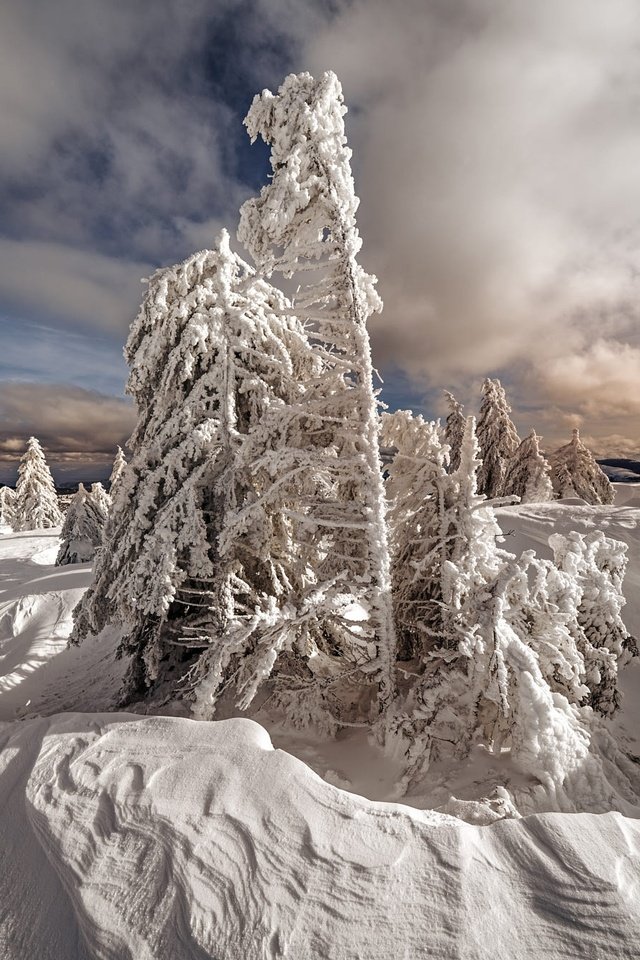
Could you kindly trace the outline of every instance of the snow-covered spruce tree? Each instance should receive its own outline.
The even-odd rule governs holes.
[[[583,700],[604,716],[612,714],[620,704],[621,696],[618,685],[618,669],[638,653],[636,641],[629,636],[621,616],[621,610],[626,602],[622,589],[627,563],[627,544],[608,537],[600,530],[586,535],[573,532],[566,536],[557,533],[551,536],[549,542],[554,552],[555,564],[565,575],[570,583],[565,595],[572,595],[574,614],[572,630],[576,646],[583,660],[583,678],[589,693]]]
[[[547,502],[553,499],[553,488],[550,477],[550,465],[541,452],[539,446],[539,438],[533,428],[531,433],[520,443],[507,467],[503,488],[504,496],[514,495],[520,497],[520,502],[525,503]]]
[[[93,508],[96,514],[98,525],[104,527],[112,504],[112,498],[106,491],[104,487],[100,482],[91,484],[90,495]]]
[[[21,459],[18,471],[14,512],[14,530],[45,529],[61,525],[63,518],[60,510],[53,480],[40,444],[36,438],[31,437],[28,442],[26,451]]]
[[[0,489],[0,526],[4,526],[13,527],[14,522],[15,500],[15,492],[9,486],[2,486]]]
[[[482,462],[478,475],[478,490],[490,500],[503,495],[504,482],[509,463],[520,442],[516,429],[510,417],[511,409],[507,401],[505,392],[499,380],[486,378],[483,383],[482,392],[482,399],[477,427],[477,434]]]
[[[116,487],[122,476],[127,464],[122,448],[118,445],[116,455],[111,473],[108,481],[109,487],[109,496],[113,497]]]
[[[562,793],[566,775],[576,771],[588,755],[590,738],[588,726],[572,704],[582,702],[588,691],[582,680],[581,659],[571,635],[572,604],[558,614],[549,600],[545,609],[536,593],[544,587],[546,574],[554,570],[560,583],[565,576],[549,561],[538,561],[531,551],[518,558],[499,548],[500,532],[493,511],[476,491],[476,476],[480,464],[474,423],[471,417],[465,432],[458,471],[446,478],[456,489],[440,515],[444,523],[435,542],[414,537],[413,557],[428,556],[432,544],[440,565],[423,566],[426,574],[440,580],[423,606],[416,608],[417,617],[436,607],[428,623],[429,644],[421,660],[399,685],[406,700],[391,724],[407,763],[406,786],[421,780],[430,765],[440,760],[464,757],[475,743],[495,751],[508,745],[513,762],[544,784],[551,808],[570,804]],[[572,699],[558,692],[555,671],[563,671],[562,683]],[[531,565],[545,569],[532,588]],[[396,458],[396,490],[400,491],[398,472],[402,459]],[[534,626],[531,609],[540,611],[540,622]],[[538,647],[541,638],[548,644],[544,652]],[[410,470],[409,454],[404,469]],[[560,649],[551,650],[554,640]]]
[[[394,450],[393,462],[388,465],[387,493],[390,504],[388,519],[392,564],[393,605],[399,660],[423,659],[433,647],[442,645],[446,629],[443,619],[442,588],[442,566],[450,554],[454,538],[455,521],[459,490],[457,481],[447,473],[448,450],[441,442],[441,432],[437,424],[403,410],[381,415],[381,438],[384,445]]]
[[[267,90],[255,98],[245,122],[252,141],[259,136],[271,147],[272,180],[259,195],[243,204],[238,235],[266,276],[278,271],[300,284],[292,307],[307,327],[320,368],[306,389],[302,414],[306,419],[310,470],[320,469],[331,480],[324,496],[308,501],[299,528],[314,545],[322,534],[327,550],[317,572],[320,581],[339,580],[366,613],[369,627],[374,630],[381,707],[392,698],[395,651],[383,480],[380,469],[377,404],[372,382],[372,363],[366,322],[372,312],[383,306],[374,288],[375,278],[366,274],[356,260],[361,244],[355,217],[357,205],[343,118],[346,111],[338,78],[329,71],[316,81],[309,73],[287,76],[276,95]]]
[[[550,457],[553,488],[559,498],[578,497],[590,504],[610,504],[614,502],[615,493],[611,483],[596,461],[593,455],[580,439],[578,429],[573,429],[572,441],[556,450]]]
[[[132,369],[128,389],[138,404],[138,424],[129,444],[134,454],[117,488],[96,567],[94,583],[76,614],[75,641],[112,623],[126,625],[121,651],[131,655],[128,695],[168,681],[172,690],[188,674],[185,689],[196,688],[196,714],[209,717],[224,693],[247,709],[261,683],[271,678],[271,693],[294,693],[288,702],[288,716],[335,724],[326,703],[340,710],[338,679],[371,655],[349,585],[337,577],[321,580],[316,572],[327,542],[309,543],[299,536],[299,518],[323,491],[324,477],[316,451],[305,450],[308,417],[299,416],[304,387],[318,365],[299,323],[292,316],[286,299],[230,252],[226,233],[215,251],[204,252],[154,277],[125,349]],[[361,691],[346,684],[346,708]]]
[[[110,501],[101,484],[93,484],[89,493],[81,482],[76,494],[71,501],[64,520],[61,533],[61,543],[55,565],[63,565],[91,561],[102,541],[102,536],[109,510]]]
[[[423,774],[431,763],[443,755],[464,756],[478,734],[480,693],[474,680],[484,670],[486,686],[489,682],[488,653],[483,650],[480,622],[487,615],[477,609],[490,598],[489,589],[506,562],[496,543],[500,533],[493,511],[483,505],[485,498],[477,493],[478,449],[475,418],[467,418],[458,468],[453,474],[446,474],[446,452],[438,449],[437,433],[433,433],[432,454],[428,453],[424,461],[412,460],[412,437],[406,432],[395,431],[401,457],[396,456],[389,477],[393,496],[391,516],[394,549],[394,571],[398,611],[398,629],[403,647],[406,635],[420,661],[413,672],[419,676],[409,686],[405,707],[396,717],[397,734],[408,761],[408,780]],[[402,512],[402,498],[414,506]],[[426,495],[420,504],[420,486]],[[400,563],[401,549],[406,559]]]
[[[194,663],[197,677],[214,687],[227,677],[211,676],[212,662],[203,671],[203,653],[220,652],[221,637],[229,647],[225,664],[233,659],[237,631],[245,631],[246,645],[242,650],[256,655],[235,663],[235,686],[240,698],[270,672],[265,665],[275,648],[266,634],[286,614],[280,614],[301,566],[291,549],[282,499],[264,497],[269,478],[277,485],[277,455],[267,457],[270,434],[264,435],[266,468],[256,464],[257,449],[248,452],[248,437],[267,420],[275,425],[285,406],[297,400],[309,347],[296,321],[287,316],[287,300],[230,251],[228,234],[223,231],[214,250],[200,252],[177,266],[155,273],[124,350],[131,370],[127,390],[137,403],[138,421],[129,445],[133,455],[114,491],[113,505],[96,562],[93,584],[77,611],[73,640],[97,633],[110,623],[126,626],[120,652],[132,655],[128,690],[141,692],[167,678],[174,682]],[[256,506],[250,517],[241,513],[250,502]],[[278,640],[282,648],[291,637],[283,631]]]
[[[454,395],[450,392],[445,390],[444,392],[447,399],[449,410],[446,421],[445,430],[445,441],[449,448],[449,472],[454,472],[458,468],[460,460],[460,451],[464,434],[466,422],[463,412],[463,405],[457,401]]]

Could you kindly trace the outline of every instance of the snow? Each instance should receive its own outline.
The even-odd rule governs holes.
[[[91,643],[81,653],[75,648],[67,649],[67,641],[72,625],[71,612],[91,581],[91,563],[77,564],[61,567],[54,566],[59,544],[60,528],[0,535],[0,721],[38,712],[52,713],[69,707],[95,709],[101,702],[110,703],[119,685],[124,662],[114,660],[112,644],[105,638]]]
[[[264,729],[249,720],[198,722],[177,718],[73,714],[15,725],[3,731],[6,763],[0,782],[4,826],[21,829],[19,845],[10,836],[0,883],[5,958],[135,957],[226,958],[326,958],[471,957],[514,958],[537,956],[633,957],[640,933],[637,905],[640,858],[640,826],[615,814],[566,816],[551,814],[477,827],[440,814],[363,800],[322,781],[300,761],[273,747]],[[12,878],[24,878],[28,870],[30,890]]]
[[[358,728],[321,743],[278,727],[277,717],[262,717],[269,728],[240,717],[212,722],[111,712],[125,664],[112,658],[118,637],[108,635],[67,650],[71,610],[90,580],[90,564],[53,567],[59,530],[0,535],[0,722],[0,956],[5,960],[119,960],[123,958],[346,960],[413,960],[418,957],[523,960],[531,958],[636,958],[640,939],[640,820],[616,812],[520,814],[501,787],[509,759],[477,750],[459,771],[435,770],[427,792],[396,801],[399,768]],[[630,546],[624,617],[633,634],[640,634],[640,511],[631,498],[621,505],[589,507],[575,502],[520,505],[497,510],[509,550],[531,549],[550,557],[549,534],[600,529]],[[636,659],[623,673],[624,705],[610,729],[637,756],[640,752],[640,666]],[[448,813],[417,807],[441,805]]]
[[[624,482],[622,483],[613,483],[615,494],[615,504],[628,506],[638,508],[640,507],[640,483],[634,483]]]

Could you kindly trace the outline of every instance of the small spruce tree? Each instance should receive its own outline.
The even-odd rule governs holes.
[[[15,520],[15,492],[9,486],[2,486],[0,489],[0,526],[4,526],[13,527]]]
[[[614,488],[590,451],[581,440],[578,429],[574,429],[571,441],[554,452],[551,457],[551,477],[554,490],[559,498],[579,497],[589,504],[612,504],[615,497]]]
[[[116,455],[110,477],[108,482],[109,486],[109,496],[113,497],[116,487],[120,480],[127,464],[122,448],[118,445]]]
[[[507,401],[505,391],[498,379],[493,380],[486,378],[483,383],[482,391],[483,395],[477,427],[477,433],[482,463],[478,475],[478,491],[491,499],[503,496],[505,476],[510,462],[520,442],[516,429],[510,417],[511,409]]]
[[[60,510],[53,480],[40,444],[36,438],[32,437],[28,440],[27,449],[20,462],[17,481],[14,514],[14,530],[45,529],[61,525],[63,518]]]
[[[449,472],[454,472],[458,468],[460,460],[460,452],[466,424],[466,420],[463,414],[463,405],[459,403],[453,394],[445,390],[445,394],[449,409],[446,421],[445,430],[445,441],[449,447]]]
[[[628,633],[621,617],[621,610],[625,603],[622,586],[627,564],[627,545],[608,537],[600,530],[587,535],[572,532],[567,537],[557,533],[551,536],[549,542],[554,552],[555,564],[568,580],[566,594],[572,597],[574,617],[571,627],[577,649],[583,660],[582,674],[589,694],[583,700],[604,716],[612,714],[622,702],[618,682],[618,669],[638,653],[637,643]]]
[[[520,502],[525,503],[547,502],[553,499],[553,488],[550,477],[550,465],[541,452],[539,446],[539,438],[533,429],[530,434],[520,443],[507,467],[503,489],[504,496],[514,495],[520,497]]]
[[[56,565],[62,565],[87,562],[93,559],[100,544],[109,509],[109,500],[101,484],[93,484],[89,493],[81,482],[79,487],[68,508],[61,531],[61,543],[56,560]]]

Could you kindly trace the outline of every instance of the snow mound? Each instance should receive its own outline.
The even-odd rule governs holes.
[[[479,828],[440,814],[370,801],[345,793],[320,779],[304,763],[272,747],[268,735],[257,723],[239,719],[207,723],[173,718],[74,714],[7,725],[0,735],[3,762],[0,775],[1,839],[6,861],[0,875],[0,938],[3,960],[34,957],[44,960],[155,958],[250,960],[313,960],[467,957],[512,960],[534,956],[632,957],[640,936],[640,825],[616,814],[540,815]]]

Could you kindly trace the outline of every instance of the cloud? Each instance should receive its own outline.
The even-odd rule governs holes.
[[[453,387],[473,409],[482,376],[499,374],[509,389],[519,424],[536,426],[558,441],[568,424],[580,422],[600,445],[640,436],[633,372],[640,348],[640,228],[633,202],[640,159],[636,96],[640,75],[636,48],[640,16],[636,0],[508,0],[397,0],[157,0],[152,7],[123,0],[59,0],[54,5],[25,0],[0,8],[0,133],[5,190],[1,189],[0,294],[13,314],[71,330],[123,336],[142,294],[138,278],[209,243],[223,223],[234,229],[240,203],[265,177],[265,150],[250,146],[241,122],[254,91],[278,84],[288,70],[336,70],[344,85],[363,239],[362,264],[377,274],[386,310],[372,321],[373,355],[387,382],[385,393],[394,405],[412,402],[434,416],[440,386]]]
[[[571,404],[583,417],[614,416],[640,417],[640,392],[638,388],[640,377],[640,347],[614,341],[598,340],[581,352],[552,359],[540,373],[546,394],[556,403],[564,405]]]
[[[5,480],[14,480],[17,463],[29,436],[34,435],[38,437],[52,463],[58,464],[80,460],[91,464],[111,462],[117,445],[124,445],[133,427],[135,418],[133,407],[127,400],[102,395],[92,391],[63,384],[1,383],[0,388],[0,422],[11,426],[0,435],[0,472]]]
[[[86,327],[88,320],[94,328],[124,333],[133,319],[143,291],[139,280],[154,271],[153,265],[110,257],[88,250],[84,250],[60,244],[0,239],[0,293],[5,303],[15,304],[36,314],[61,318],[68,324]]]
[[[340,76],[351,111],[347,121],[361,206],[358,219],[364,239],[363,262],[379,276],[385,311],[372,325],[376,362],[399,367],[427,388],[496,373],[513,383],[527,408],[540,403],[590,417],[594,434],[605,428],[603,413],[620,405],[638,371],[640,280],[640,227],[633,202],[640,159],[636,93],[640,82],[637,42],[640,14],[635,0],[566,0],[466,2],[356,0],[307,42],[298,62],[315,72],[330,68]],[[628,428],[638,432],[638,403],[628,404]]]

